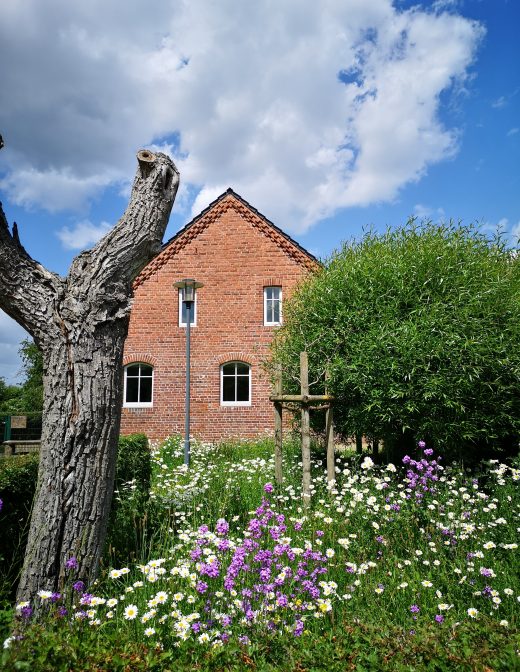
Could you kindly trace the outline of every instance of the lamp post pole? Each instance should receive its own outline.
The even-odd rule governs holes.
[[[174,284],[174,286],[182,290],[180,299],[186,306],[186,377],[185,400],[185,429],[184,452],[184,463],[188,468],[190,464],[190,388],[191,384],[190,377],[191,342],[191,329],[192,311],[195,300],[195,290],[203,286],[203,284],[192,279],[185,279]],[[182,315],[182,307],[181,309],[181,317]]]
[[[191,382],[190,378],[191,336],[191,315],[192,301],[186,301],[187,324],[186,339],[186,378],[185,401],[185,431],[184,454],[184,463],[188,468],[190,464],[190,386]]]

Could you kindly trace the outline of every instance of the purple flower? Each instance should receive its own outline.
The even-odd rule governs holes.
[[[442,623],[444,620],[444,616],[439,614],[435,616],[435,621],[438,623]]]
[[[316,536],[318,537],[322,537],[324,534],[324,532],[320,530],[317,530],[316,532]]]
[[[83,605],[90,605],[93,595],[88,593],[83,593],[83,594],[80,599],[80,604]]]
[[[195,562],[196,561],[200,559],[202,555],[202,551],[201,548],[197,547],[198,548],[193,549],[190,554],[191,560]]]
[[[424,449],[426,445],[426,443],[422,440],[421,439],[418,443],[418,447],[421,449]]]
[[[0,498],[0,511],[2,510],[3,504],[3,502]]]
[[[205,593],[208,588],[208,584],[203,581],[199,581],[196,585],[196,591],[202,594]]]
[[[269,494],[273,492],[274,489],[272,484],[270,483],[266,483],[264,486],[264,491]]]
[[[288,603],[288,600],[286,595],[280,594],[277,598],[276,602],[278,606],[282,607],[286,607]]]
[[[217,534],[221,536],[225,536],[228,534],[229,530],[229,525],[225,519],[222,518],[217,521],[215,529]]]
[[[84,582],[82,581],[76,581],[72,586],[74,590],[78,592],[82,592],[84,590],[85,586]]]
[[[414,604],[410,606],[410,612],[414,614],[419,613],[420,611],[420,609],[418,605]]]
[[[27,620],[31,617],[33,613],[33,609],[29,606],[25,606],[20,610],[20,614],[22,618]]]
[[[77,569],[78,567],[78,562],[76,558],[77,557],[72,556],[66,561],[65,565],[66,569]]]
[[[295,637],[300,637],[302,634],[304,629],[304,625],[303,621],[299,620],[297,620],[294,628],[293,633]]]
[[[432,455],[434,451],[431,449],[426,449],[425,448],[424,453],[426,456],[430,456]]]
[[[61,599],[61,594],[57,592],[53,592],[50,598],[50,600],[53,604]]]
[[[238,637],[238,639],[239,643],[243,645],[248,645],[250,642],[249,638],[245,635],[242,635]]]
[[[230,542],[226,539],[223,539],[218,542],[217,549],[222,552],[229,550],[230,546]]]

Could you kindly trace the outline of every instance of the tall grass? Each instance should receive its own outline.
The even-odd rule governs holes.
[[[480,472],[466,473],[456,465],[445,466],[429,447],[422,446],[402,465],[375,466],[367,456],[339,456],[335,486],[327,487],[325,467],[318,458],[313,463],[313,492],[311,508],[303,509],[300,494],[301,466],[298,445],[289,442],[284,448],[284,485],[274,488],[273,446],[271,441],[228,443],[214,447],[194,444],[190,470],[183,467],[181,439],[174,437],[153,449],[152,489],[146,509],[138,521],[140,546],[134,558],[114,567],[115,552],[108,553],[100,580],[93,586],[77,586],[71,562],[69,588],[62,596],[41,594],[48,616],[41,624],[31,624],[30,605],[19,605],[2,661],[6,669],[149,669],[382,670],[516,669],[519,664],[520,579],[518,570],[519,470],[512,465],[488,464]]]

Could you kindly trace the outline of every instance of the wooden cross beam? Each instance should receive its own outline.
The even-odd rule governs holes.
[[[297,395],[279,394],[269,396],[270,401],[275,402],[298,402],[302,404],[311,405],[317,402],[330,402],[334,401],[334,397],[330,395],[319,395],[303,394]]]
[[[282,370],[278,368],[275,384],[274,394],[269,397],[275,407],[275,472],[277,483],[282,484],[282,442],[283,408],[290,404],[300,408],[301,416],[301,439],[303,474],[302,485],[303,504],[306,508],[310,504],[311,489],[310,419],[309,414],[310,409],[326,409],[327,482],[332,485],[335,480],[335,469],[333,431],[333,416],[332,405],[334,401],[334,396],[328,394],[320,395],[311,395],[309,391],[308,370],[308,357],[306,352],[301,352],[300,357],[300,371],[301,391],[300,395],[287,395],[282,393]]]

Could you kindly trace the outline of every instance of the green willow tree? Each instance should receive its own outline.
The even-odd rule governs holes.
[[[318,380],[328,368],[330,376],[329,389],[337,398],[334,414],[337,430],[347,437],[357,434],[383,439],[390,453],[407,449],[421,437],[453,456],[490,454],[491,447],[517,451],[520,428],[520,262],[518,254],[508,248],[499,236],[490,239],[473,226],[418,224],[411,219],[406,226],[382,234],[368,233],[361,240],[347,244],[328,261],[318,273],[306,280],[285,307],[284,322],[273,345],[273,363],[281,363],[289,380],[298,380],[298,352],[308,350],[312,377]]]

